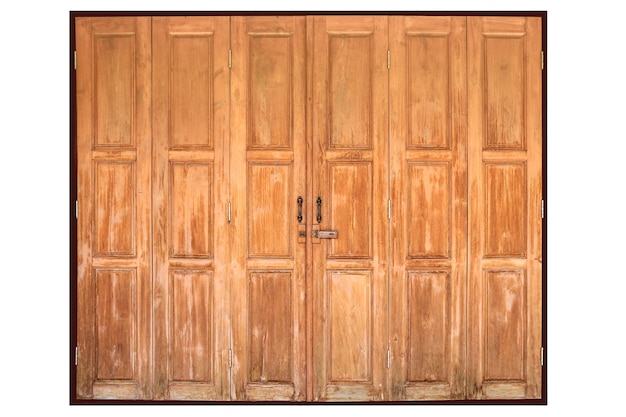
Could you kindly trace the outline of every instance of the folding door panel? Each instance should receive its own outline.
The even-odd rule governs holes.
[[[314,16],[307,20],[312,47],[311,60],[312,109],[311,118],[313,162],[312,171],[312,214],[313,232],[334,231],[338,234],[313,237],[313,258],[312,293],[307,294],[313,305],[312,324],[313,359],[310,370],[313,374],[312,401],[365,401],[386,399],[387,335],[387,166],[387,16]]]
[[[151,93],[150,51],[150,19],[141,17],[101,18],[85,18],[76,19],[76,59],[78,187],[77,214],[78,218],[77,347],[77,398],[144,399],[152,396],[151,353],[151,250],[150,205],[151,173],[150,152],[151,136],[149,112]]]
[[[466,240],[467,236],[466,146],[465,17],[391,16],[390,21],[390,40],[391,62],[390,74],[391,224],[390,316],[391,334],[391,399],[424,400],[456,399],[464,397]]]
[[[513,17],[468,17],[468,117],[469,158],[468,162],[469,200],[468,397],[472,399],[511,398],[539,398],[541,394],[542,252],[542,225],[541,202],[542,197],[541,58],[541,20],[537,18]]]
[[[305,55],[305,17],[290,16],[282,17],[265,16],[247,17],[233,16],[232,21],[232,73],[231,96],[232,103],[230,169],[232,215],[231,232],[232,356],[232,397],[236,400],[306,400],[305,345],[305,247],[298,235],[299,226],[305,225],[306,218],[299,218],[299,197],[305,198]]]
[[[153,137],[154,178],[153,187],[154,223],[154,343],[155,395],[156,399],[189,400],[220,400],[229,398],[229,379],[228,356],[230,341],[228,317],[229,308],[228,285],[228,231],[227,208],[228,182],[225,159],[228,142],[228,65],[229,17],[153,17]]]

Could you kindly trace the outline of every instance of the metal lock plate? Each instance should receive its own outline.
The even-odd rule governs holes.
[[[333,230],[314,230],[313,233],[313,237],[319,239],[334,239],[338,238],[338,232]]]
[[[298,243],[306,243],[307,234],[306,231],[306,225],[298,225]]]

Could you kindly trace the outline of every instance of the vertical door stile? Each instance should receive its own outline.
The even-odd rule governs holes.
[[[76,392],[77,398],[91,398],[93,394],[92,385],[94,377],[94,348],[92,344],[95,339],[94,334],[93,302],[91,267],[93,249],[90,241],[93,213],[90,191],[93,187],[91,181],[92,171],[91,152],[92,110],[91,65],[92,60],[91,41],[91,18],[76,19],[76,51],[80,54],[82,62],[80,68],[76,70],[77,132],[77,199],[81,212],[77,220],[77,349],[79,357],[76,373]]]
[[[234,237],[232,223],[232,185],[231,180],[232,176],[231,157],[233,138],[233,112],[232,97],[233,91],[232,68],[233,30],[233,16],[228,16],[228,90],[227,94],[228,114],[226,133],[224,136],[224,154],[225,176],[226,188],[224,192],[226,208],[226,216],[227,226],[222,237],[222,242],[226,242],[228,247],[227,256],[225,260],[226,292],[226,296],[228,304],[227,335],[228,341],[227,362],[228,372],[227,391],[226,398],[231,401],[234,397],[235,393],[233,378],[233,318],[234,314],[233,307],[233,284],[232,255],[234,252]]]
[[[306,189],[304,199],[306,241],[305,258],[306,265],[305,270],[305,296],[306,312],[305,316],[306,328],[306,355],[305,359],[306,385],[306,400],[310,402],[314,401],[314,372],[315,368],[314,355],[314,346],[316,346],[314,326],[314,317],[315,295],[313,273],[313,245],[311,236],[314,222],[314,191],[313,181],[314,153],[313,149],[316,143],[313,134],[313,94],[314,90],[313,73],[313,67],[314,24],[312,16],[306,16],[305,24],[306,30],[306,42],[305,46],[306,56],[305,64],[306,92],[305,120],[306,130]]]
[[[384,241],[384,252],[383,271],[385,284],[383,293],[384,301],[384,355],[377,359],[383,362],[384,371],[383,376],[382,391],[380,395],[381,400],[390,400],[390,374],[389,370],[391,366],[390,332],[391,314],[390,275],[391,259],[391,226],[390,221],[391,217],[390,176],[391,165],[390,122],[390,85],[389,74],[391,61],[390,54],[390,20],[389,16],[384,16],[384,49],[386,61],[385,81],[381,93],[384,93],[386,98],[385,102],[386,118],[384,125],[384,133],[382,143],[384,151],[385,178],[382,180],[385,186],[380,189],[381,197],[384,197],[384,227],[382,224],[386,238]]]
[[[230,372],[231,400],[245,400],[245,373],[247,369],[247,355],[245,344],[238,341],[246,338],[247,329],[246,304],[246,295],[245,290],[247,286],[246,267],[246,224],[245,217],[247,203],[245,194],[246,170],[246,137],[245,126],[247,126],[245,77],[246,65],[245,52],[240,52],[245,48],[241,33],[244,29],[243,18],[231,16],[231,46],[228,59],[233,63],[230,70],[231,77],[230,90],[230,105],[231,123],[229,127],[230,131],[229,161],[230,225],[229,230],[231,254],[230,277],[231,324],[231,355],[232,359]]]

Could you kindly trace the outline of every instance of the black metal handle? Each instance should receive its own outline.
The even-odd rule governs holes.
[[[300,195],[297,199],[298,207],[298,213],[297,220],[298,218],[298,223],[301,223],[303,219],[302,213],[302,209],[303,199]]]
[[[317,201],[316,199],[317,205],[317,219],[316,219],[318,224],[321,223],[322,219],[321,210],[322,199],[318,196]]]

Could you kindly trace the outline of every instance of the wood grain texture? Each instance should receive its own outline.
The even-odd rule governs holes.
[[[170,269],[169,298],[170,309],[169,316],[171,339],[171,380],[178,382],[194,382],[213,383],[215,379],[215,368],[213,363],[215,359],[214,327],[216,303],[214,292],[214,279],[212,271],[198,270],[180,270]]]
[[[267,384],[268,382],[291,383],[293,374],[292,367],[294,363],[292,343],[293,328],[292,279],[291,272],[252,272],[249,276],[249,287],[248,302],[250,310],[248,332],[250,366],[249,375],[251,383]]]
[[[131,30],[96,31],[92,32],[93,60],[94,136],[93,140],[95,147],[134,147],[136,142],[135,117],[135,93],[134,89],[136,73],[136,41],[135,32],[127,26]],[[111,22],[102,23],[106,25]]]
[[[216,55],[223,59],[219,36],[213,32],[214,28],[208,26],[204,27],[196,26],[187,31],[182,31],[183,25],[169,31],[169,115],[169,140],[171,148],[176,149],[202,148],[207,149],[213,148],[216,123],[215,116],[215,105],[222,106],[226,103],[219,101],[220,97],[215,102],[216,94],[213,75],[216,68],[221,68],[219,64],[215,64]],[[222,27],[221,32],[226,31]]]
[[[408,277],[408,329],[408,382],[447,382],[448,378],[449,358],[449,346],[448,341],[450,329],[450,281],[448,272],[411,272]]]
[[[136,166],[135,162],[117,161],[113,162],[109,161],[98,161],[94,162],[95,201],[94,256],[135,256],[136,236],[135,188],[136,180],[135,176]]]
[[[407,238],[408,242],[407,255],[411,259],[428,258],[441,258],[446,259],[450,257],[450,237],[453,232],[451,228],[451,210],[452,196],[451,167],[448,162],[411,162],[407,163],[408,173],[406,177],[407,184],[406,195],[407,217]]]
[[[97,269],[95,273],[95,291],[96,295],[95,310],[97,334],[96,363],[96,374],[98,380],[134,380],[134,356],[137,340],[135,318],[137,314],[136,309],[137,302],[135,269],[124,270],[120,269],[111,270]]]

